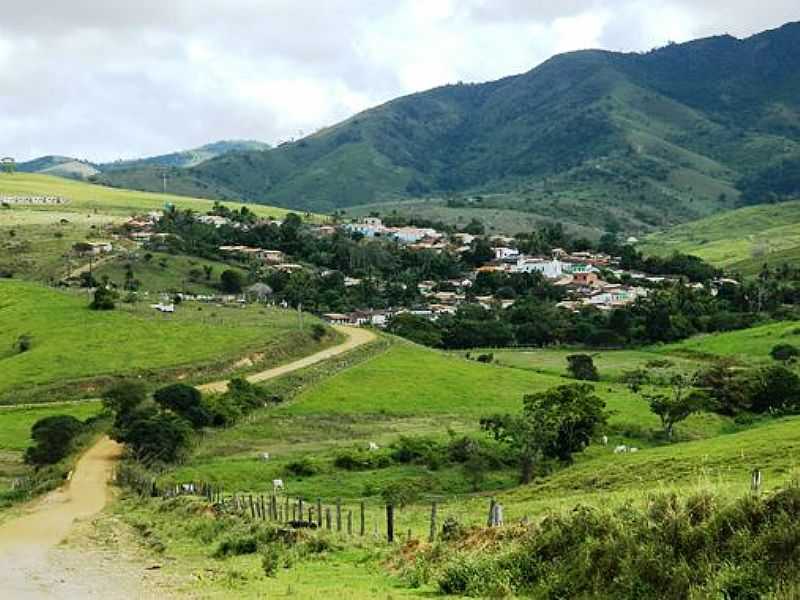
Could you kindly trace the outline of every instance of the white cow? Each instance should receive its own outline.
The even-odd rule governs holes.
[[[605,435],[603,435],[601,439],[602,444],[603,446],[607,446],[608,444],[608,437]]]
[[[624,445],[617,445],[614,450],[614,454],[622,454],[630,452],[628,446]]]
[[[261,454],[261,457],[262,461],[266,461],[265,462],[270,460],[270,454],[267,452],[265,452]]]
[[[379,446],[374,442],[369,442],[369,446],[368,447],[369,451],[375,451],[379,450]]]
[[[273,491],[275,494],[279,490],[283,491],[284,487],[284,483],[282,479],[275,479],[272,481],[273,487]]]

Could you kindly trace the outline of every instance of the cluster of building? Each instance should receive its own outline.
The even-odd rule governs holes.
[[[343,228],[352,233],[357,233],[371,239],[380,238],[397,241],[404,244],[417,245],[421,248],[433,245],[437,245],[444,249],[447,245],[443,243],[444,234],[432,228],[406,227],[386,227],[380,218],[368,217],[357,223],[346,224]]]
[[[71,201],[66,198],[58,196],[0,196],[0,205],[17,206],[44,206],[65,205]]]

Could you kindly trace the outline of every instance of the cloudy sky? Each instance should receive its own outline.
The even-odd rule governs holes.
[[[645,50],[664,43],[723,33],[744,37],[800,18],[797,0],[675,0],[433,0],[72,0],[31,0],[27,2],[2,2],[0,9],[0,155],[12,155],[21,160],[45,154],[62,154],[99,161],[143,156],[196,146],[219,139],[257,139],[273,143],[312,131],[397,96],[456,81],[482,81],[529,70],[555,53],[578,49]]]

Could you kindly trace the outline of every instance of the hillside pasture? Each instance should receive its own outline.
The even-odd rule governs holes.
[[[800,200],[742,208],[680,225],[666,231],[647,236],[640,248],[645,254],[666,255],[676,251],[698,256],[715,265],[747,275],[755,275],[764,263],[776,266],[795,257],[800,250]]]
[[[160,314],[145,303],[133,305],[119,303],[114,311],[93,311],[88,308],[90,298],[84,293],[66,293],[28,283],[0,279],[0,397],[7,403],[27,397],[37,389],[72,388],[74,394],[93,390],[92,380],[123,375],[158,379],[167,370],[175,377],[207,377],[223,368],[228,368],[242,357],[258,354],[259,364],[271,365],[313,351],[320,346],[308,334],[297,332],[297,316],[295,312],[258,306],[250,307],[182,304],[174,314]],[[15,342],[23,335],[30,336],[32,347],[26,353],[14,349]]]
[[[24,173],[0,174],[0,195],[21,196],[61,196],[70,200],[69,204],[50,207],[34,207],[28,208],[16,207],[0,210],[0,224],[3,224],[4,214],[12,214],[18,211],[47,212],[51,211],[76,213],[94,213],[124,217],[137,213],[164,209],[166,205],[173,205],[181,209],[189,209],[202,213],[209,211],[213,205],[213,200],[166,194],[136,191],[118,188],[114,188],[46,175]],[[247,204],[248,208],[260,216],[280,219],[291,211],[285,209],[262,205],[253,205]],[[244,204],[232,202],[222,202],[230,208],[237,209]]]

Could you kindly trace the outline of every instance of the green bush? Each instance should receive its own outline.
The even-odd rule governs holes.
[[[371,452],[359,449],[340,451],[335,457],[333,463],[335,467],[349,471],[361,471],[387,468],[393,465],[393,461],[391,457],[384,453],[378,452]]]
[[[306,457],[301,458],[301,459],[287,463],[284,468],[285,474],[298,477],[309,477],[319,473],[319,467]]]
[[[84,423],[72,416],[66,415],[53,415],[39,420],[32,426],[31,434],[34,444],[25,451],[25,460],[28,464],[41,465],[52,465],[62,460],[72,451],[75,438],[84,430]]]
[[[267,577],[275,577],[281,562],[282,554],[278,546],[273,544],[265,547],[261,553],[261,561],[262,569]]]

